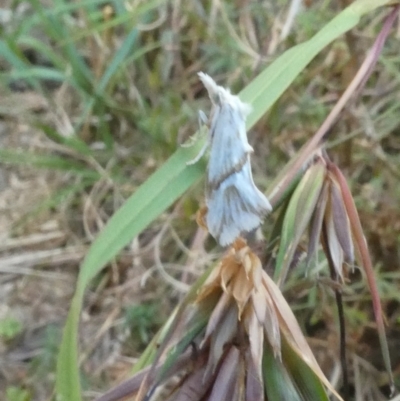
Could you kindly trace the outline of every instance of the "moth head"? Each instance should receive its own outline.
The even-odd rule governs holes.
[[[216,84],[216,83],[209,75],[202,72],[198,73],[200,79],[204,85],[207,90],[213,105],[221,107],[225,105],[230,107],[241,114],[245,119],[252,109],[250,105],[242,102],[238,96],[232,94],[228,88],[224,88]]]

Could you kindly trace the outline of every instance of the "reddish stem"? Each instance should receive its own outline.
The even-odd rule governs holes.
[[[337,166],[331,163],[327,166],[332,172],[339,184],[342,193],[343,199],[347,212],[355,242],[357,248],[361,263],[364,269],[371,295],[374,313],[378,331],[385,367],[388,373],[390,386],[392,393],[394,392],[394,380],[391,368],[391,364],[389,351],[385,332],[384,317],[383,319],[382,307],[371,260],[359,217],[353,198],[349,189],[345,178]]]

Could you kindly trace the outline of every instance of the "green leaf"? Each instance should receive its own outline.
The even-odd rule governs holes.
[[[194,182],[201,178],[205,167],[200,163],[187,167],[186,162],[193,159],[200,149],[202,145],[201,141],[191,148],[181,148],[156,172],[146,181],[109,221],[106,229],[102,231],[89,251],[84,261],[79,274],[76,292],[74,296],[64,331],[63,339],[58,360],[56,389],[62,400],[80,400],[79,372],[77,368],[77,329],[84,291],[90,281],[133,237],[137,235],[188,189]]]
[[[103,92],[107,85],[110,80],[121,66],[130,53],[133,45],[138,37],[138,29],[133,29],[128,35],[123,42],[111,61],[103,75],[100,80],[97,87],[97,92],[98,94]]]
[[[76,45],[72,42],[62,43],[60,47],[64,57],[72,68],[72,73],[75,82],[77,82],[80,88],[90,93],[94,78],[92,73]],[[40,17],[41,26],[53,40],[56,40],[61,43],[66,38],[70,37],[63,16],[53,15],[45,16],[45,9],[39,0],[32,0],[31,5]],[[54,0],[54,10],[64,6],[64,0]]]
[[[0,40],[0,54],[9,64],[15,68],[23,69],[26,68],[26,63],[14,52],[9,43],[3,40]]]
[[[52,68],[42,67],[33,67],[31,68],[26,68],[22,70],[14,70],[10,72],[0,74],[0,77],[8,77],[13,80],[22,79],[37,79],[59,81],[57,82],[69,81],[69,78],[63,73],[59,71]]]
[[[34,166],[40,168],[73,172],[78,175],[86,177],[94,181],[98,180],[101,176],[99,172],[89,168],[79,161],[67,159],[59,156],[51,155],[34,155],[27,152],[15,151],[11,151],[4,149],[0,149],[0,162],[12,165],[23,165]]]
[[[106,87],[110,80],[116,73],[128,56],[138,36],[138,30],[134,28],[128,35],[114,56],[100,80],[96,86],[96,97],[91,98],[86,106],[84,111],[81,116],[79,125],[83,123],[87,118],[95,104],[96,98],[102,96]]]
[[[51,46],[46,44],[43,40],[39,40],[34,37],[30,35],[26,35],[18,38],[18,45],[25,48],[33,49],[43,56],[43,57],[51,62],[53,66],[59,70],[63,71],[65,64],[63,60]]]
[[[297,353],[288,343],[284,335],[283,337],[282,346],[282,357],[285,365],[291,377],[303,399],[309,401],[313,400],[318,401],[329,401],[329,398],[325,389],[321,381],[315,373],[310,367]]]
[[[19,71],[23,71],[28,70],[28,66],[22,56],[17,51],[15,43],[8,41],[0,40],[0,55],[12,66],[13,70]],[[39,88],[37,82],[29,77],[27,77],[27,81],[34,87],[38,90]],[[7,74],[0,75],[3,76]]]
[[[10,340],[17,336],[19,334],[20,334],[23,328],[22,323],[18,320],[12,317],[6,317],[2,319],[0,319],[0,338],[6,340]]]
[[[71,400],[78,401],[82,400],[81,395],[78,361],[77,343],[78,339],[77,333],[77,329],[79,321],[79,313],[83,298],[83,287],[78,285],[78,287],[71,304],[70,310],[64,330],[62,343],[60,349],[58,357],[57,365],[56,388],[58,401],[67,401]]]
[[[309,168],[295,190],[291,198],[285,214],[282,227],[282,234],[276,264],[275,276],[278,280],[279,285],[283,284],[297,247],[306,228],[309,223],[319,197],[323,185],[325,173],[325,166],[321,164],[315,164]]]
[[[299,394],[295,386],[291,377],[288,373],[283,363],[279,359],[274,356],[269,344],[265,344],[264,347],[264,352],[262,364],[262,370],[264,382],[264,388],[268,401],[304,401]]]
[[[57,130],[48,125],[44,124],[36,124],[36,127],[40,128],[48,138],[57,143],[62,144],[86,156],[93,156],[93,152],[89,146],[81,139],[77,136],[66,136],[59,134]]]
[[[265,389],[268,400],[275,401],[281,400],[294,401],[300,400],[303,401],[330,401],[327,393],[320,379],[310,367],[290,345],[284,336],[282,336],[282,361],[274,357],[269,345],[264,346],[263,367],[263,373]]]
[[[58,361],[56,391],[61,400],[81,400],[77,354],[77,329],[84,292],[89,282],[134,236],[139,234],[142,230],[164,211],[203,175],[204,165],[185,166],[185,162],[193,157],[201,145],[200,143],[191,149],[178,149],[172,157],[155,173],[149,178],[111,219],[93,244],[81,268],[78,280],[76,293],[73,300],[65,328]],[[281,95],[316,54],[335,39],[356,25],[362,15],[388,3],[390,0],[360,0],[353,3],[325,26],[311,39],[287,51],[256,78],[240,95],[243,100],[253,105],[253,110],[248,120],[248,127],[252,126],[271,106]]]
[[[28,401],[32,399],[32,398],[28,391],[20,387],[13,386],[9,386],[6,390],[6,400],[9,401]]]

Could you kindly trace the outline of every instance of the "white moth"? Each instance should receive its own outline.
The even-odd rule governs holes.
[[[208,123],[209,131],[207,143],[196,158],[191,163],[197,162],[204,153],[207,147],[211,147],[206,179],[206,203],[208,210],[206,217],[206,224],[211,235],[223,246],[229,245],[244,232],[248,232],[260,226],[264,217],[272,208],[267,198],[258,190],[253,181],[250,162],[250,155],[254,149],[249,145],[246,132],[245,121],[251,109],[250,105],[244,103],[236,96],[231,94],[229,90],[217,85],[211,77],[201,72],[199,76],[209,94],[213,106]],[[204,122],[205,118],[204,113],[199,118]]]

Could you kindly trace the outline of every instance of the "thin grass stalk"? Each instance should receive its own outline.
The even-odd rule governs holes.
[[[334,291],[338,314],[339,322],[339,330],[340,352],[340,359],[342,372],[343,384],[343,396],[345,400],[349,398],[349,386],[348,375],[346,349],[346,330],[344,314],[343,302],[341,290],[335,286]],[[325,250],[325,254],[327,258],[331,278],[334,282],[338,282],[340,279],[338,275],[335,270],[333,261],[327,245],[328,241],[326,230],[323,229],[321,234],[323,239],[322,243]]]
[[[376,282],[373,268],[366,241],[363,232],[361,224],[355,204],[343,175],[337,167],[333,163],[330,167],[333,171],[340,185],[348,215],[351,222],[353,237],[354,235],[355,240],[354,242],[356,246],[364,269],[371,295],[374,313],[378,331],[379,338],[385,366],[389,376],[389,383],[392,395],[395,389],[394,383],[394,379],[391,367],[391,361],[385,331],[384,317],[382,311],[382,306]]]

